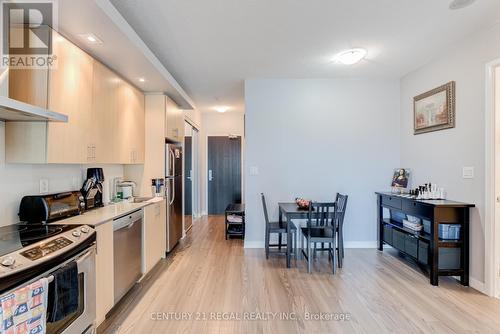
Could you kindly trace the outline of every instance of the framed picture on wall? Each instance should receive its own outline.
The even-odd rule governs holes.
[[[414,97],[414,135],[418,134],[446,129],[455,127],[455,82],[453,81],[427,92]]]

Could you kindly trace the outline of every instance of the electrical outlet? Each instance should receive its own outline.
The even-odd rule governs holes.
[[[251,176],[255,176],[259,175],[259,168],[256,166],[251,166],[250,169],[250,174]]]
[[[40,179],[39,184],[39,190],[40,194],[47,194],[49,191],[49,180],[47,179]]]
[[[462,176],[465,179],[473,179],[474,177],[474,167],[463,167]]]

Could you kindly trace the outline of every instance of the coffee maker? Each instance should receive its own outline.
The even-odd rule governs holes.
[[[84,198],[85,206],[86,210],[97,207],[103,207],[103,190],[104,174],[102,168],[87,168],[87,177],[83,184],[81,191]]]

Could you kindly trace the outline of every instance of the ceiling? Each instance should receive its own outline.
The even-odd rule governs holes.
[[[111,2],[191,97],[201,111],[209,111],[216,105],[227,105],[238,111],[244,111],[244,80],[252,78],[320,78],[343,77],[400,77],[430,61],[455,42],[478,30],[491,26],[500,19],[500,0],[479,0],[468,8],[454,11],[448,9],[451,0],[235,0],[111,0]],[[330,58],[338,52],[351,47],[362,47],[368,50],[368,58],[353,66],[344,66],[332,63]]]

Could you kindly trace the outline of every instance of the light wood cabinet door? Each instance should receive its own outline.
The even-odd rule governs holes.
[[[165,118],[166,122],[165,127],[166,131],[165,136],[170,139],[178,142],[182,142],[184,135],[184,119],[182,110],[180,110],[176,103],[170,98],[166,97],[166,112],[165,110],[166,116]]]
[[[120,79],[116,74],[104,65],[97,61],[94,61],[93,78],[93,98],[91,116],[93,125],[89,134],[88,142],[95,148],[95,154],[94,158],[96,163],[113,163],[119,160],[119,156],[118,151],[119,147],[118,114],[118,94]]]
[[[166,200],[150,205],[144,208],[144,212],[143,251],[143,273],[146,274],[156,265],[161,258],[165,257],[166,247]]]
[[[145,135],[144,94],[125,81],[121,80],[119,85],[118,102],[118,129],[119,133],[118,138],[120,145],[118,151],[120,163],[127,164],[139,164],[144,163]]]
[[[43,108],[47,108],[48,92],[48,69],[10,69],[8,75],[8,87],[9,97],[16,100]]]
[[[114,305],[114,267],[113,263],[114,259],[113,246],[113,222],[107,222],[96,227],[97,237],[96,246],[97,244],[96,263],[96,320],[98,325],[104,321],[106,313],[108,313]]]
[[[86,163],[95,161],[95,149],[89,139],[94,124],[91,117],[92,106],[93,58],[64,38],[56,38],[58,33],[54,32],[54,52],[58,57],[57,66],[49,71],[49,90],[48,109],[68,115],[68,123],[49,122],[47,143],[48,153],[47,163]]]

